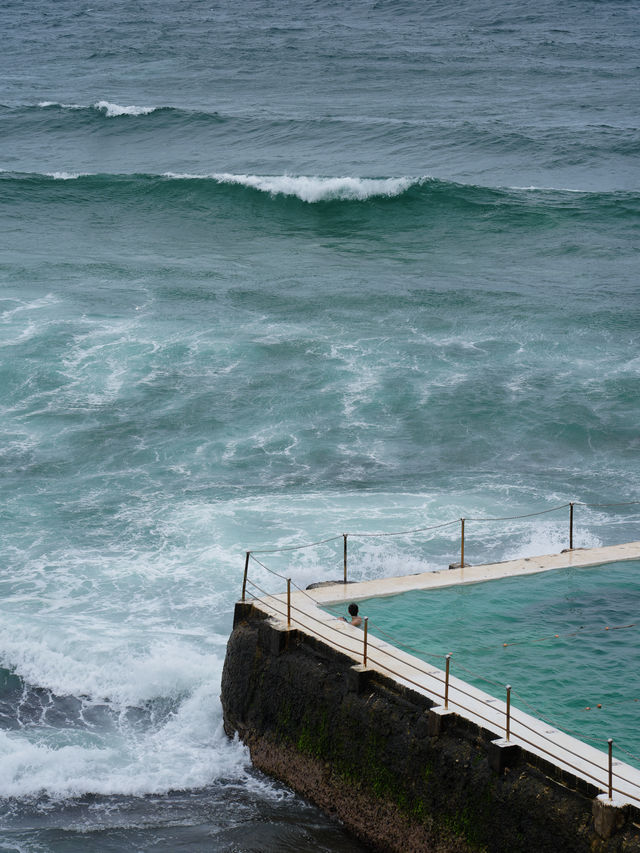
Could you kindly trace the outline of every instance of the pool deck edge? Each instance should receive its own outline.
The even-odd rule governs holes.
[[[522,558],[500,562],[467,566],[463,568],[443,569],[423,573],[346,583],[340,581],[305,592],[294,593],[291,600],[306,595],[312,597],[319,606],[323,606],[367,598],[387,596],[413,590],[433,589],[462,584],[475,583],[542,572],[569,567],[584,568],[606,563],[640,559],[640,540],[612,546],[566,550],[559,553]]]

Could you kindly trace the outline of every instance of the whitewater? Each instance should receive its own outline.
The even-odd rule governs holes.
[[[507,519],[467,525],[466,559],[476,564],[567,548],[567,512],[545,512],[574,500],[576,546],[598,546],[640,538],[639,391],[637,246],[640,229],[638,10],[626,2],[461,4],[371,3],[238,3],[231,8],[198,2],[77,4],[37,2],[31,10],[17,3],[4,6],[0,109],[0,467],[4,491],[0,556],[0,850],[25,852],[363,850],[339,825],[251,767],[246,751],[221,731],[220,676],[247,549],[278,548],[331,539],[315,547],[262,556],[264,565],[301,585],[342,577],[342,533],[349,533],[349,577],[363,579],[443,568],[459,557],[459,518]],[[281,579],[256,566],[253,581],[271,592]]]

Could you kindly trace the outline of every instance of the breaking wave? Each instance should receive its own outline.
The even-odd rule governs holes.
[[[43,101],[38,103],[38,108],[43,109],[49,109],[81,111],[86,110],[92,111],[100,113],[109,118],[124,116],[138,116],[145,115],[167,108],[151,106],[142,106],[130,105],[124,106],[105,100],[100,100],[89,106],[78,104],[68,104],[52,101]]]
[[[406,177],[392,178],[325,177],[292,176],[288,175],[272,176],[248,175],[237,175],[225,173],[206,175],[196,175],[167,173],[164,177],[185,180],[212,180],[220,184],[237,185],[268,193],[273,196],[292,196],[308,203],[332,200],[354,200],[361,201],[376,197],[392,197],[400,195],[412,186],[420,184],[427,179]]]

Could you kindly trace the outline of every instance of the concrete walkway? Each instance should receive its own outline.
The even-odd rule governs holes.
[[[326,605],[379,596],[391,595],[411,590],[438,588],[466,583],[474,583],[514,576],[532,574],[559,568],[574,567],[579,568],[614,562],[640,559],[640,541],[598,548],[568,550],[560,553],[455,569],[436,571],[397,577],[386,578],[345,585],[341,583],[309,591],[318,604]]]

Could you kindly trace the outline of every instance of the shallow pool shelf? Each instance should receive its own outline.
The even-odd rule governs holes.
[[[336,619],[319,606],[342,600],[369,597],[446,582],[466,582],[452,577],[457,570],[438,573],[442,578],[415,576],[361,584],[323,588],[238,603],[223,672],[222,695],[225,729],[230,736],[237,733],[249,748],[255,766],[280,779],[342,821],[347,828],[378,851],[550,851],[640,851],[640,772],[457,679],[376,638],[364,648],[364,632]],[[640,543],[630,543],[609,556],[610,548],[580,551],[580,565],[639,557]],[[525,560],[523,572],[559,567],[578,556],[574,553]],[[507,563],[474,568],[475,582],[505,575]]]

